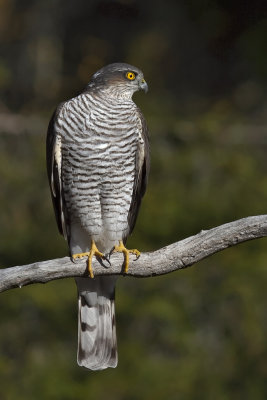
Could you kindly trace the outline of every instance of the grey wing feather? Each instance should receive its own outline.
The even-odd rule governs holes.
[[[138,109],[139,116],[140,120],[140,140],[136,158],[135,178],[133,191],[131,204],[128,216],[129,233],[131,233],[135,225],[139,210],[142,198],[145,194],[150,166],[149,138],[148,134],[148,130],[146,122],[140,110]]]
[[[58,227],[60,233],[64,235],[65,239],[68,239],[68,230],[67,217],[64,202],[64,197],[62,187],[61,166],[62,162],[61,155],[61,139],[60,135],[56,133],[55,124],[59,113],[62,108],[64,103],[61,103],[57,108],[54,113],[49,123],[47,135],[46,149],[47,161],[47,170],[53,204]]]

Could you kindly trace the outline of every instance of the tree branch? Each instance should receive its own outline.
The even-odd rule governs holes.
[[[217,252],[246,241],[267,236],[267,215],[259,215],[245,218],[222,225],[206,231],[202,231],[198,234],[177,242],[153,252],[143,253],[136,261],[134,256],[130,256],[130,265],[128,276],[143,277],[150,277],[169,273],[176,270],[188,267]],[[12,267],[0,270],[0,292],[34,283],[44,283],[52,280],[70,277],[83,276],[88,276],[87,265],[87,259],[84,258],[74,262],[68,257],[34,263],[28,265]],[[95,276],[100,275],[110,275],[114,274],[119,275],[123,275],[123,255],[114,253],[110,258],[111,266],[107,268],[96,259],[93,260],[93,268]]]

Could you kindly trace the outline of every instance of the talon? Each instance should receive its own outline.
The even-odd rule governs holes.
[[[103,253],[102,253],[98,250],[94,241],[93,239],[92,241],[91,248],[89,252],[74,254],[72,257],[73,259],[80,258],[87,256],[88,258],[88,266],[89,276],[94,279],[94,275],[92,265],[92,260],[93,256],[103,258],[105,257]]]
[[[122,241],[119,241],[119,245],[115,245],[114,250],[113,248],[112,252],[121,252],[123,253],[125,258],[124,273],[128,274],[129,264],[129,254],[131,253],[136,255],[136,259],[138,259],[140,257],[141,253],[136,249],[132,249],[128,250],[124,245]]]
[[[110,257],[111,254],[109,253],[107,254],[103,257],[106,261],[107,261],[110,266],[111,266]]]

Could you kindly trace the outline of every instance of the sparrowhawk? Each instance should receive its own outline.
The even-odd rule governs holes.
[[[147,126],[141,111],[132,100],[132,95],[139,89],[148,90],[142,71],[126,63],[116,63],[105,66],[95,73],[82,93],[58,106],[49,123],[47,138],[47,166],[52,198],[59,231],[63,234],[67,241],[72,259],[88,256],[89,278],[76,278],[78,293],[78,344],[77,361],[79,365],[94,370],[117,366],[117,353],[114,300],[116,276],[101,276],[93,277],[92,256],[105,257],[113,251],[123,252],[125,259],[125,272],[127,272],[129,261],[129,253],[140,254],[138,250],[127,250],[125,246],[127,238],[134,227],[140,204],[146,188],[149,166],[149,150]]]

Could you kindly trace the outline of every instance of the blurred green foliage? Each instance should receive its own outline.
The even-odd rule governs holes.
[[[130,62],[143,70],[150,87],[148,95],[137,94],[135,100],[144,112],[150,128],[152,165],[149,184],[134,233],[128,243],[144,251],[152,250],[220,224],[242,217],[266,213],[267,195],[267,177],[266,148],[267,143],[266,48],[266,7],[264,2],[181,1],[147,2],[131,0],[78,0],[74,2],[2,0],[0,16],[1,51],[0,64],[0,86],[2,93],[0,105],[0,207],[0,260],[2,268],[67,255],[67,245],[57,231],[49,193],[45,168],[45,132],[51,112],[59,102],[78,93],[97,69],[106,63],[118,61]],[[85,371],[76,365],[77,317],[76,290],[73,280],[63,280],[2,293],[0,299],[0,400],[39,400],[107,399],[173,399],[186,400],[267,399],[267,272],[266,238],[234,247],[207,259],[191,268],[154,279],[136,279],[122,278],[118,281],[116,304],[119,353],[118,369],[99,372]]]

